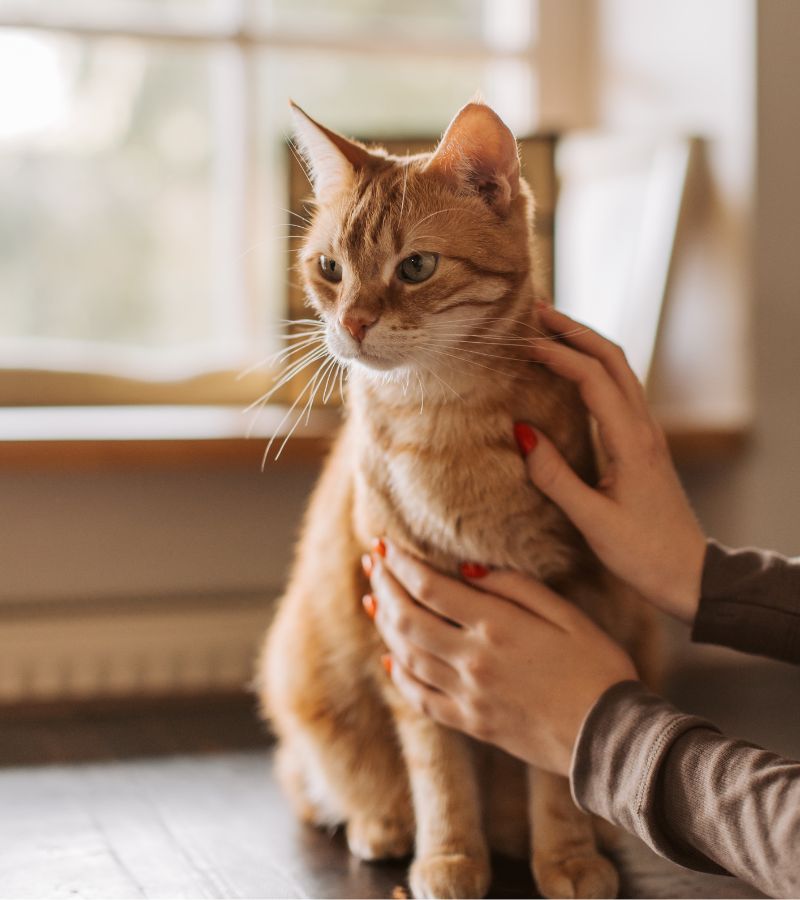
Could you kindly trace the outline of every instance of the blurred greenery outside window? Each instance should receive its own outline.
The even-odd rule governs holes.
[[[270,373],[264,367],[237,381],[236,374],[278,350],[287,308],[288,234],[297,230],[288,213],[288,97],[333,128],[369,138],[436,137],[456,110],[479,89],[520,135],[530,129],[535,111],[536,0],[187,0],[0,0],[0,405],[166,402],[249,402],[262,391]]]

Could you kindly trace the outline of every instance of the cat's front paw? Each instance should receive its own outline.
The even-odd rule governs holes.
[[[348,845],[352,854],[362,860],[371,861],[400,858],[410,855],[414,842],[414,827],[413,820],[406,816],[357,816],[350,819],[347,824],[346,833]]]
[[[544,898],[616,898],[619,890],[619,878],[616,870],[610,861],[599,854],[562,858],[535,858],[533,866],[534,877],[540,892]]]
[[[471,856],[463,854],[441,854],[418,858],[413,864],[410,871],[409,880],[414,898],[484,898],[489,886],[491,872],[487,855]]]

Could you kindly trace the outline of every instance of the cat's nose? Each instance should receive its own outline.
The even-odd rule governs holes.
[[[377,320],[378,316],[361,311],[352,310],[343,314],[340,318],[340,323],[351,335],[357,342],[362,343],[367,331]]]

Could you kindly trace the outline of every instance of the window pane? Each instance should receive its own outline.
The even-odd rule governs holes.
[[[224,306],[240,301],[228,277],[230,265],[222,256],[218,224],[226,214],[215,129],[215,80],[218,62],[207,51],[114,39],[91,41],[7,31],[0,33],[0,258],[0,338],[37,338],[107,342],[152,348],[175,348],[218,341]]]
[[[344,37],[351,37],[359,32],[382,32],[388,37],[422,38],[428,40],[438,37],[456,39],[481,38],[483,0],[358,0],[339,0],[333,3],[328,0],[254,0],[254,10],[260,25],[294,31],[330,35],[335,32]]]

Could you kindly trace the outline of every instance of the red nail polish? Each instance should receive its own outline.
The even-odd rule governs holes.
[[[373,563],[372,558],[369,554],[364,554],[361,558],[361,562],[362,568],[366,576],[370,578],[372,571],[373,567]]]
[[[384,542],[379,538],[374,538],[372,545],[372,551],[378,555],[382,557],[386,557],[386,547]]]
[[[514,424],[514,433],[516,441],[523,455],[526,456],[534,450],[538,442],[538,438],[533,428],[529,424],[519,422]]]
[[[463,577],[473,579],[482,578],[489,574],[489,569],[482,564],[469,562],[460,563],[460,571]]]
[[[391,676],[392,668],[392,659],[391,655],[387,654],[383,654],[381,657],[381,663],[387,675]]]
[[[362,597],[362,604],[367,616],[374,621],[377,609],[377,603],[375,597],[371,594],[367,594]]]

